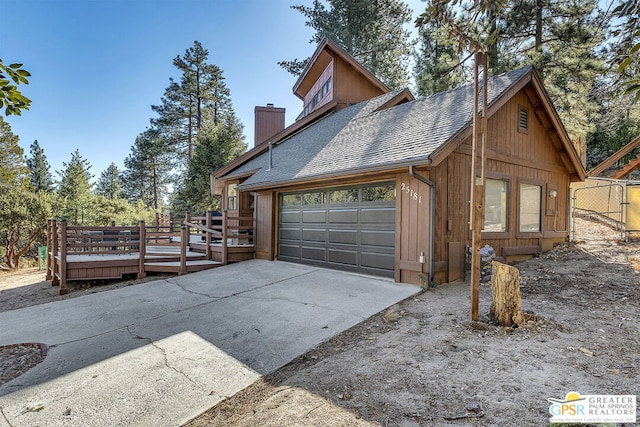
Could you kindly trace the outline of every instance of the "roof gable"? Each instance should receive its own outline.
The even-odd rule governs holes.
[[[387,86],[361,64],[357,61],[345,50],[337,44],[326,37],[319,45],[314,53],[307,63],[299,78],[294,85],[293,89],[293,93],[301,99],[305,97],[311,88],[315,83],[326,67],[330,64],[331,60],[335,59],[343,61],[355,71],[359,78],[367,82],[381,93],[386,93],[392,90]]]

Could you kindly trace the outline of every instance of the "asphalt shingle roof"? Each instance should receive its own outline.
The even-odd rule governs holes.
[[[272,154],[272,169],[268,166],[269,152],[265,153],[247,162],[225,176],[229,178],[255,172],[241,187],[255,187],[342,174],[347,171],[354,172],[413,162],[418,163],[426,161],[433,152],[448,142],[471,122],[473,107],[473,85],[469,84],[448,91],[379,111],[374,111],[396,95],[398,91],[386,94],[341,110],[315,123],[274,146]],[[489,78],[488,91],[489,106],[523,76],[532,70],[530,66]]]

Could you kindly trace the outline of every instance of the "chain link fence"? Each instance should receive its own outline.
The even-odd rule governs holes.
[[[584,183],[581,183],[577,186],[572,186],[572,226],[571,241],[595,240],[626,240],[628,236],[626,225],[626,185],[618,181],[604,180],[588,180]]]

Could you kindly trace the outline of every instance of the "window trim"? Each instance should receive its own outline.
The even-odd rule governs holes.
[[[529,178],[519,178],[517,186],[516,219],[517,223],[516,234],[516,238],[543,238],[544,228],[545,204],[544,190],[545,192],[545,183],[540,180]],[[521,185],[532,185],[540,188],[540,210],[539,215],[540,227],[540,231],[521,231],[520,217],[521,201]]]
[[[507,184],[507,202],[506,213],[507,227],[506,231],[494,232],[481,231],[481,239],[507,240],[511,238],[512,221],[511,218],[512,192],[512,179],[511,175],[493,172],[486,172],[486,178],[488,179],[505,181]],[[483,203],[483,208],[486,209],[486,186],[485,188],[485,199]],[[483,223],[484,221],[484,214],[483,216]]]

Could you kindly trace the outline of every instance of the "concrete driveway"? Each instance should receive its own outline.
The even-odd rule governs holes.
[[[275,370],[329,338],[419,291],[418,287],[394,283],[388,280],[289,263],[253,260],[166,280],[161,280],[42,305],[0,313],[0,345],[33,342],[45,343],[50,349],[44,361],[21,376],[0,386],[0,426],[178,426],[257,380],[260,376]]]

